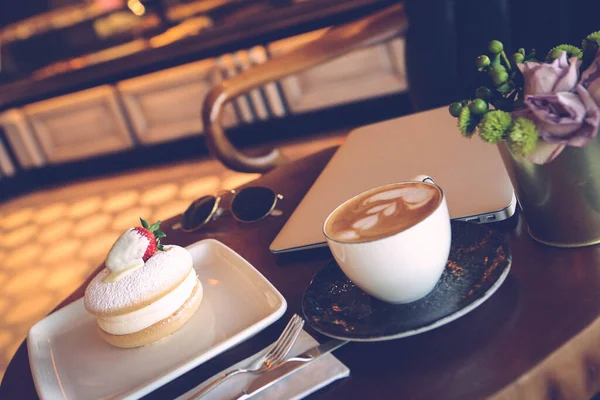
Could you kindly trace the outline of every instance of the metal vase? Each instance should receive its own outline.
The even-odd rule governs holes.
[[[581,247],[600,243],[600,134],[584,148],[566,147],[556,159],[549,163],[542,165],[532,163],[512,153],[505,143],[500,143],[498,147],[514,188],[531,236],[538,242],[557,247]]]

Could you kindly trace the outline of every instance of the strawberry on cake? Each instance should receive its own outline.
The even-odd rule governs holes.
[[[185,248],[173,245],[162,245],[159,240],[166,235],[159,228],[160,221],[150,226],[141,218],[142,227],[128,229],[117,240],[109,252],[105,263],[106,267],[91,281],[86,290],[84,301],[86,310],[96,317],[100,334],[107,342],[115,346],[126,348],[142,346],[158,341],[176,331],[188,321],[197,310],[201,302],[203,293],[202,286],[193,267],[192,256]]]

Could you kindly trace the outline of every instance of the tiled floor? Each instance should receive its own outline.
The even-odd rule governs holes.
[[[0,381],[8,363],[30,328],[80,285],[90,272],[102,262],[109,248],[121,232],[131,226],[137,226],[140,215],[151,221],[162,220],[182,212],[192,200],[206,194],[213,194],[223,189],[233,188],[256,178],[256,174],[243,174],[230,171],[214,160],[206,159],[125,173],[121,175],[88,181],[28,195],[0,205],[0,339]],[[340,134],[330,134],[315,143],[316,138],[283,145],[284,154],[291,159],[296,159],[328,146],[338,144],[343,140]]]

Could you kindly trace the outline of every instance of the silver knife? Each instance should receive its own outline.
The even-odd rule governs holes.
[[[299,355],[290,358],[273,370],[263,373],[248,386],[236,400],[244,400],[252,397],[263,391],[310,364],[313,361],[331,352],[348,343],[348,341],[333,339],[310,349]]]

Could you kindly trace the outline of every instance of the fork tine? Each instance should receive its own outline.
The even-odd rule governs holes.
[[[282,342],[287,338],[295,325],[298,318],[301,318],[296,314],[295,313],[288,323],[279,337],[273,344],[269,350],[265,355],[265,358],[270,358],[274,353],[277,349],[277,348],[280,344]]]
[[[273,355],[270,361],[277,364],[282,361],[293,346],[303,327],[304,323],[303,319],[299,318],[296,322],[294,328],[290,333],[286,341],[281,344]]]
[[[300,331],[303,325],[302,321],[296,321],[293,329],[287,337],[285,341],[280,342],[274,352],[270,357],[265,360],[265,363],[268,368],[272,368],[279,364],[285,357],[295,342]]]
[[[290,336],[290,337],[285,345],[280,347],[279,351],[276,355],[277,358],[283,359],[291,349],[296,341],[303,328],[304,324],[304,320],[300,319],[296,327]]]
[[[285,345],[295,330],[299,320],[302,320],[299,316],[295,314],[292,318],[288,324],[287,328],[273,345],[270,351],[265,358],[270,359],[274,357],[278,350],[281,346]]]

